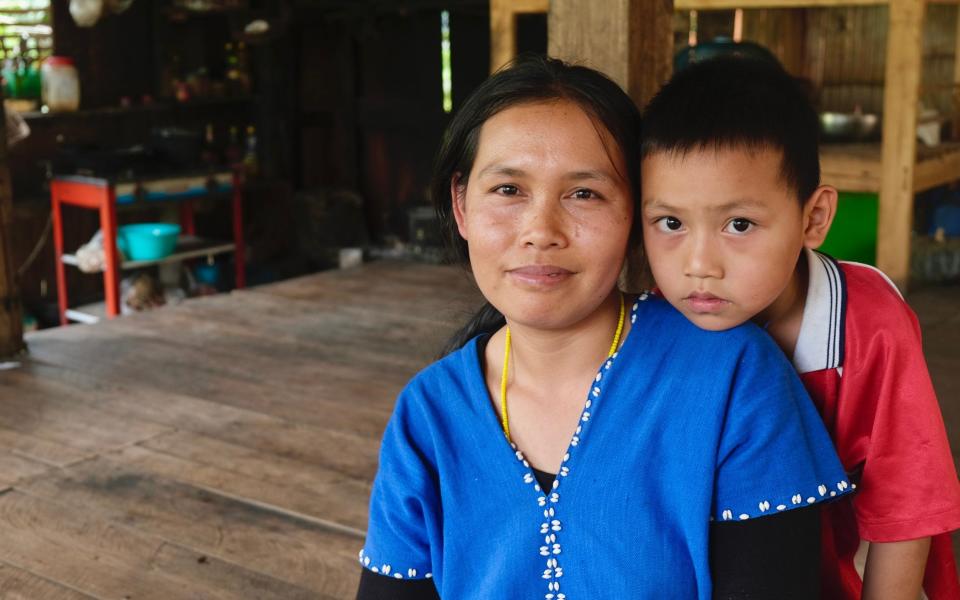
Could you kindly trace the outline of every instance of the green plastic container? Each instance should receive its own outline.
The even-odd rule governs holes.
[[[838,209],[830,231],[820,250],[838,259],[876,265],[877,228],[878,224],[878,197],[877,193],[839,192]]]

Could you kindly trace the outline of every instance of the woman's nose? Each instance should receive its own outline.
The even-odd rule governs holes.
[[[562,207],[557,203],[535,199],[529,204],[524,216],[524,222],[521,240],[524,246],[540,249],[558,248],[565,247],[568,243],[567,220],[564,215]]]

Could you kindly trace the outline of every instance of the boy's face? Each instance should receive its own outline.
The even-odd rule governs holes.
[[[781,151],[769,149],[708,149],[691,151],[685,155],[658,153],[645,158],[642,165],[642,219],[645,249],[657,284],[665,298],[697,326],[710,330],[727,329],[759,316],[758,322],[771,319],[778,300],[794,279],[799,256],[805,242],[805,222],[803,206],[781,176]]]

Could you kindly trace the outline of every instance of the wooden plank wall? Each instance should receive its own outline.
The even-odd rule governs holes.
[[[770,48],[791,73],[810,79],[823,111],[850,112],[858,105],[865,113],[882,113],[889,9],[885,6],[851,6],[827,8],[746,10],[744,20],[744,39],[754,41]],[[930,3],[927,8],[924,26],[923,70],[921,100],[926,107],[935,108],[946,118],[954,113],[954,72],[958,9],[957,5]]]

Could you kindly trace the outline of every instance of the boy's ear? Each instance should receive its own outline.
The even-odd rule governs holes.
[[[451,179],[450,188],[450,192],[452,203],[452,209],[459,233],[464,240],[468,240],[467,231],[466,214],[465,201],[466,185],[461,182],[461,174],[456,172]]]
[[[815,249],[822,245],[828,234],[836,213],[838,196],[837,190],[831,186],[820,185],[813,193],[804,204],[803,213],[803,224],[804,228],[803,237],[805,247]]]

